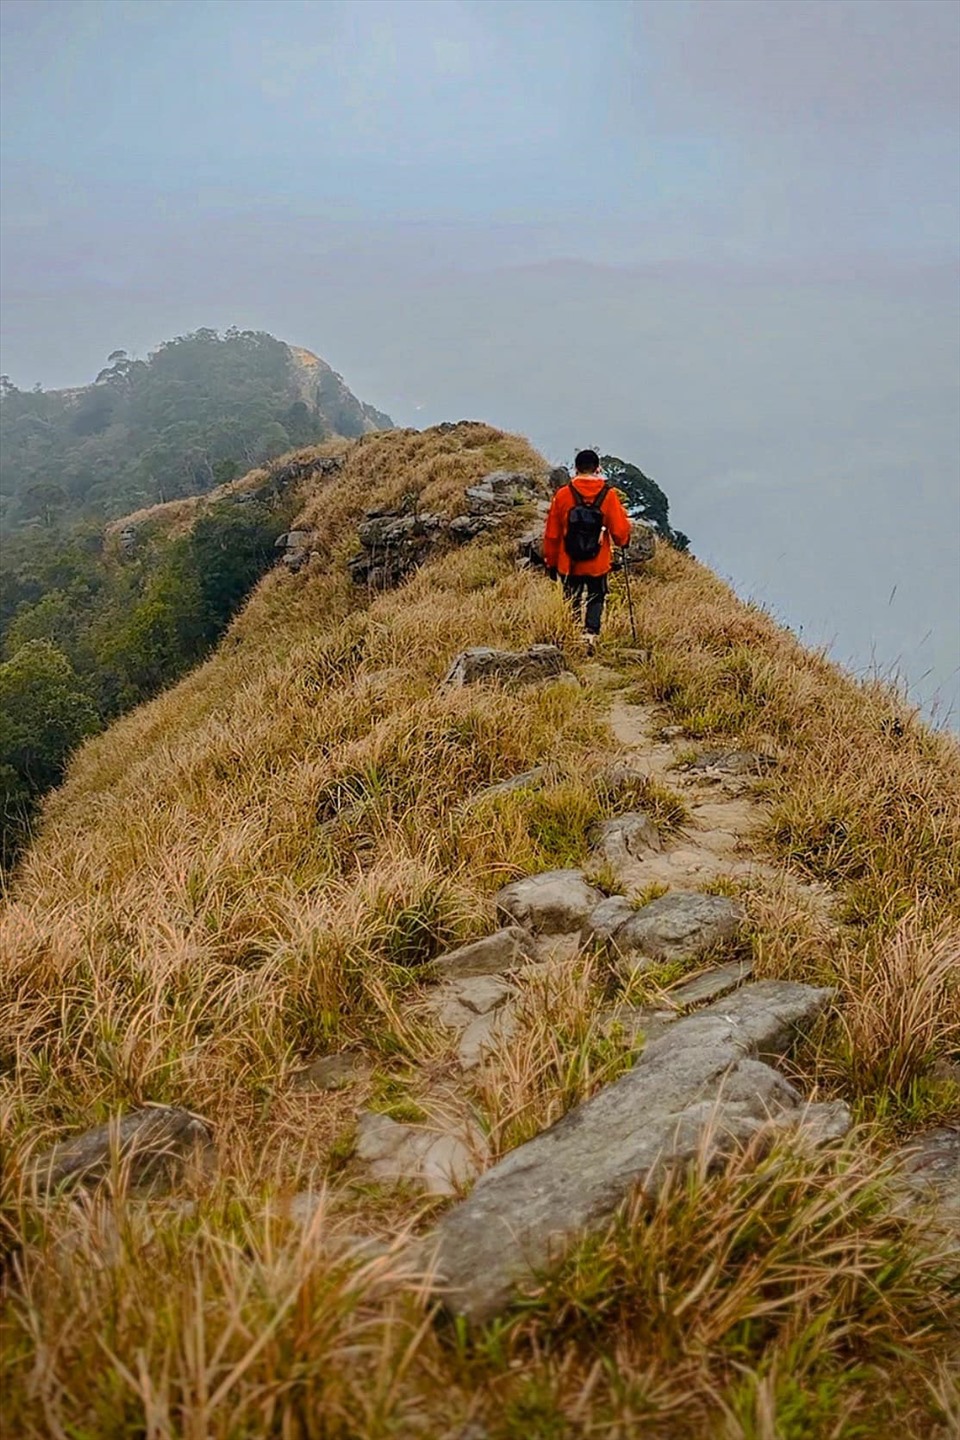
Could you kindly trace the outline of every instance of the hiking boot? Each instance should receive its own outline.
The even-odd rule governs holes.
[[[591,632],[583,631],[583,643],[587,654],[593,654],[600,636]]]

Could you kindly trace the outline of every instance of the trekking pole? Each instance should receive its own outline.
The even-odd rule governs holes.
[[[621,553],[631,632],[634,645],[638,645],[638,640],[629,577],[629,568],[628,553],[625,548]]]

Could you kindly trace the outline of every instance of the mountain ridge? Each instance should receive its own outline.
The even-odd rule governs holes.
[[[260,332],[231,329],[223,334],[203,328],[160,345],[143,361],[116,349],[91,385],[54,390],[22,392],[5,376],[0,395],[0,423],[3,443],[0,490],[5,528],[50,527],[71,519],[110,519],[151,503],[204,492],[285,451],[339,435],[348,438],[393,427],[390,417],[357,398],[337,371],[315,353]]]
[[[0,925],[9,958],[0,1016],[7,1156],[0,1195],[18,1255],[10,1411],[27,1429],[47,1403],[59,1425],[104,1433],[144,1419],[223,1438],[272,1426],[306,1437],[571,1434],[712,1434],[733,1415],[801,1417],[785,1434],[836,1431],[854,1407],[870,1431],[949,1435],[954,1292],[932,1225],[896,1208],[885,1189],[900,1142],[958,1120],[957,896],[960,891],[960,755],[881,685],[856,683],[687,555],[660,541],[632,584],[636,637],[617,578],[597,657],[587,657],[558,588],[516,556],[537,501],[512,504],[497,527],[455,544],[447,528],[398,584],[355,584],[348,566],[373,520],[458,517],[485,476],[504,470],[546,489],[548,466],[524,439],[478,423],[367,435],[345,445],[338,469],[308,477],[291,526],[310,539],[306,564],[267,573],[208,660],[79,750],[11,884]],[[457,1197],[419,1192],[388,1146],[447,1146],[486,1174],[538,1136],[590,1134],[590,1099],[668,1055],[679,1023],[699,1066],[710,1033],[733,1047],[738,1141],[730,1155],[693,1146],[692,1168],[653,1197],[639,1191],[489,1330],[438,1328],[423,1245]],[[201,1124],[212,1150],[167,1193],[135,1190],[132,1166],[100,1179],[89,1206],[32,1184],[46,1147],[114,1117],[171,1111]],[[716,983],[715,960],[773,992],[813,993],[824,1012],[793,1043],[779,1079],[742,1048],[728,1013],[752,1003],[749,988],[692,1021],[677,1020],[684,984]],[[734,926],[710,953],[678,959],[676,923],[654,958],[529,924],[515,893],[529,883],[562,909],[582,897],[618,936],[689,900]],[[464,1054],[438,974],[470,945],[515,948],[508,974],[467,977],[456,1026],[512,1012],[512,1030],[487,1027],[483,1064]],[[799,1114],[812,1094],[868,1125],[809,1144],[791,1127],[775,1139],[745,1104],[763,1071],[771,1102]],[[477,646],[550,657],[541,683],[448,683],[454,657]],[[205,1347],[221,1347],[200,1399],[192,1338],[202,1321]],[[682,1115],[703,1124],[705,1101],[693,1074]],[[478,1229],[491,1187],[481,1178],[466,1218]],[[580,1180],[567,1166],[554,1200]]]

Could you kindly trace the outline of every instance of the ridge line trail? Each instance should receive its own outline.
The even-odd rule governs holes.
[[[660,738],[658,731],[664,728],[667,713],[655,704],[629,702],[621,692],[629,677],[602,667],[605,672],[588,678],[610,681],[612,691],[609,712],[610,728],[619,747],[617,758],[657,784],[666,785],[680,795],[690,814],[672,833],[664,834],[661,854],[649,856],[622,876],[629,894],[630,887],[660,882],[674,888],[698,888],[722,876],[782,878],[785,867],[765,863],[753,854],[765,807],[755,794],[756,776],[723,772],[722,767],[704,767],[699,770],[677,768],[683,751],[734,753],[738,749],[735,739],[719,745],[680,736],[675,740]],[[619,689],[612,690],[615,674]]]

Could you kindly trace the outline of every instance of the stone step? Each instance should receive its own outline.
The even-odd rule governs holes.
[[[670,1169],[690,1163],[705,1143],[720,1155],[768,1126],[810,1125],[819,1140],[842,1134],[851,1121],[843,1105],[809,1106],[778,1072],[755,1056],[781,1051],[797,1028],[813,1021],[830,999],[831,991],[782,981],[764,981],[743,987],[731,996],[673,1024],[660,1039],[647,1046],[633,1068],[534,1139],[514,1150],[478,1180],[470,1196],[446,1213],[424,1251],[424,1261],[432,1264],[448,1310],[480,1324],[508,1306],[518,1284],[558,1258],[578,1237],[604,1223],[638,1184],[654,1197]]]

